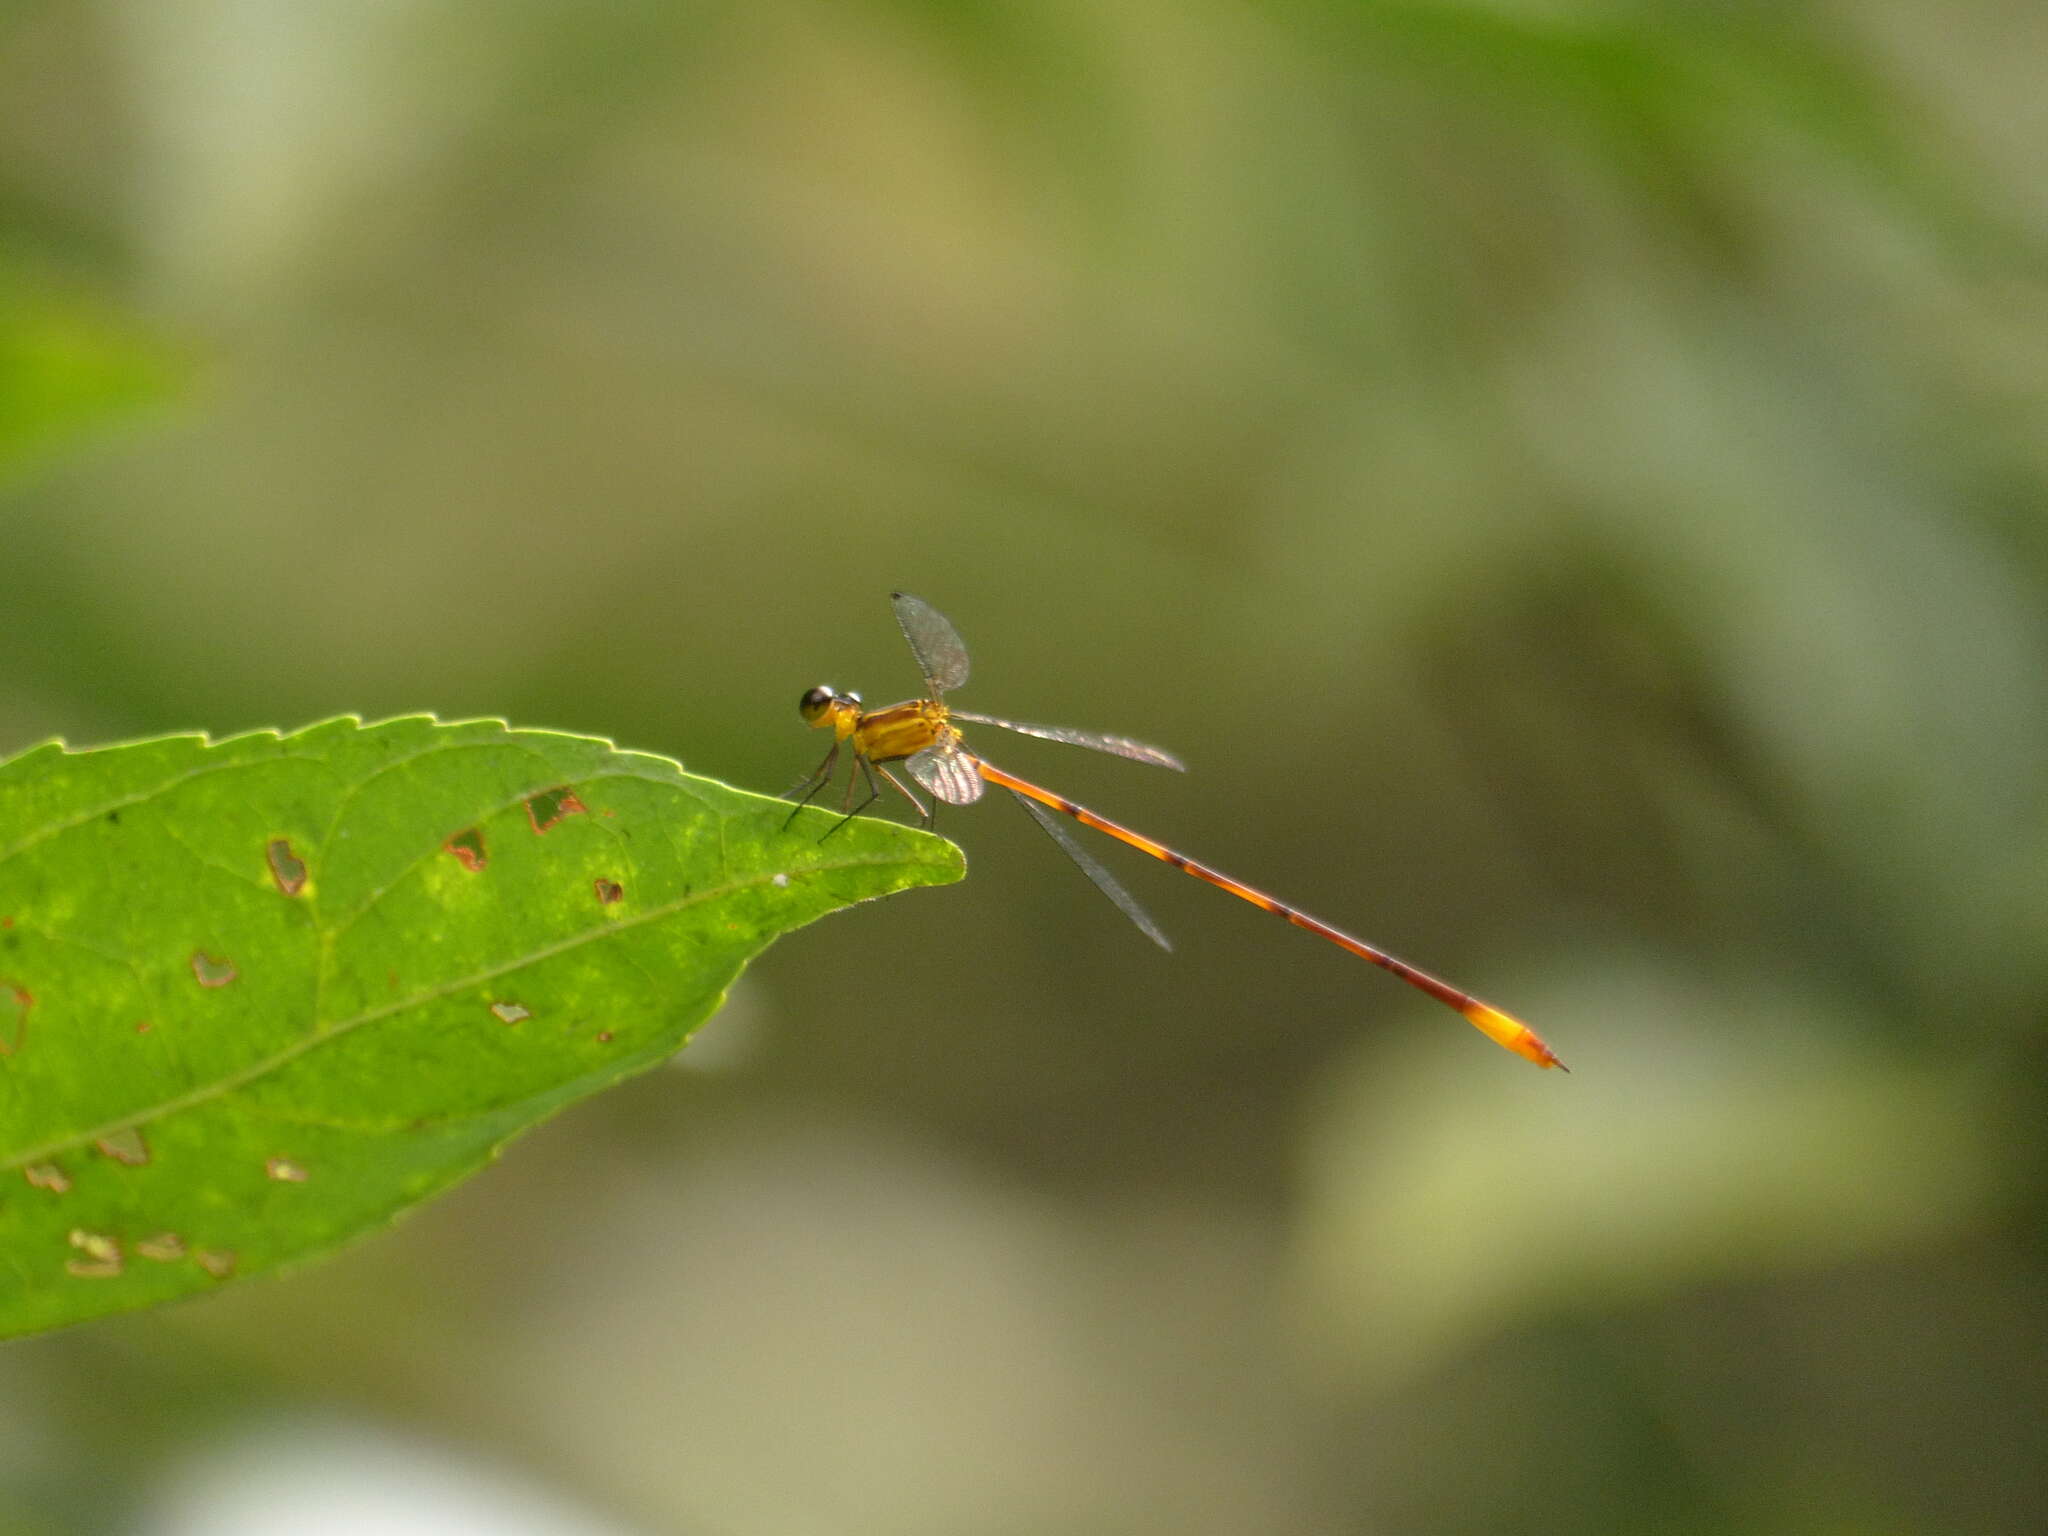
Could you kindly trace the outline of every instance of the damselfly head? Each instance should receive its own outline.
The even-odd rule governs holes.
[[[829,685],[818,685],[805,692],[800,699],[799,710],[804,720],[814,726],[820,726],[848,708],[857,713],[861,706],[861,696],[853,692],[840,693]]]

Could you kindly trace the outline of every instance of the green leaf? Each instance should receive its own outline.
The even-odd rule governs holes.
[[[328,1250],[474,1171],[510,1138],[573,1100],[665,1059],[715,1007],[746,962],[777,935],[855,901],[962,876],[958,849],[916,830],[863,818],[821,842],[828,814],[809,810],[785,833],[788,805],[685,774],[675,763],[584,737],[416,717],[366,727],[351,719],[214,743],[187,736],[78,753],[49,743],[0,766],[0,1336],[177,1298]]]

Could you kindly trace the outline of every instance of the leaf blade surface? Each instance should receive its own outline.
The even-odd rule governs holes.
[[[477,1169],[510,1138],[571,1101],[667,1058],[716,1007],[747,961],[776,936],[854,901],[961,876],[959,851],[915,830],[864,819],[819,842],[828,817],[811,811],[785,832],[788,805],[685,774],[676,763],[585,737],[414,717],[371,725],[332,720],[289,736],[179,737],[78,753],[48,744],[0,765],[0,1337],[163,1301],[322,1253]]]

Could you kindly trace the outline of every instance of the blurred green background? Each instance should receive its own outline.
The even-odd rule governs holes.
[[[943,821],[975,862],[968,885],[864,907],[777,945],[676,1066],[577,1107],[461,1191],[325,1266],[0,1352],[0,1529],[36,1533],[398,1530],[730,1533],[2026,1533],[2048,1507],[2048,1168],[2042,1133],[2048,872],[2048,267],[2048,10],[1996,0],[1466,0],[502,4],[19,0],[0,6],[0,748],[427,710],[593,732],[774,793],[816,760],[794,701],[821,680],[888,701],[916,687],[885,597],[903,586],[950,613],[977,655],[962,706],[1132,733],[1185,754],[1185,779],[1032,741],[990,753],[1524,1013],[1577,1072],[1538,1074],[1384,975],[1132,854],[1101,852],[1181,942],[1159,954],[999,802]]]

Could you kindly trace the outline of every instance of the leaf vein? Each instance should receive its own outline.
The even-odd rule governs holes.
[[[44,1160],[98,1139],[221,1099],[262,1078],[324,1044],[346,1037],[361,1027],[464,991],[614,934],[661,920],[692,906],[753,887],[772,884],[777,872],[771,871],[700,891],[690,892],[630,918],[608,921],[508,962],[481,970],[316,1030],[247,1067],[148,1108],[86,1130],[45,1142],[0,1161],[0,1172]],[[844,859],[816,866],[806,873],[917,864],[897,857]]]

